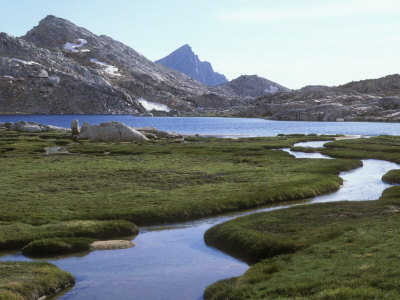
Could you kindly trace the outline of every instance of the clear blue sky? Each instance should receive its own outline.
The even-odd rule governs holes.
[[[400,72],[400,0],[394,0],[242,0],[94,0],[0,0],[0,30],[16,36],[22,35],[49,13],[64,18],[97,34],[105,34],[130,46],[151,60],[155,60],[163,57],[184,44],[190,44],[201,60],[207,60],[211,62],[215,70],[226,75],[231,80],[243,74],[256,74],[277,82],[290,88],[297,88],[311,84],[337,85],[354,80],[379,77]]]

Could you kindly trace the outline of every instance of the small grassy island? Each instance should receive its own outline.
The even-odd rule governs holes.
[[[368,147],[352,142],[348,149],[345,141],[334,141],[328,149],[317,149],[340,159],[298,159],[276,148],[289,148],[298,142],[318,140],[334,140],[334,136],[298,135],[284,135],[275,137],[232,139],[190,137],[180,140],[167,140],[131,143],[77,142],[68,134],[60,132],[30,133],[0,129],[0,251],[21,249],[25,255],[44,256],[88,250],[93,241],[138,234],[137,225],[161,224],[189,220],[277,202],[303,199],[337,190],[343,182],[338,173],[362,166],[361,157],[376,157],[399,162],[400,156],[392,147],[400,147],[400,140],[392,137],[380,137]],[[207,290],[206,295],[208,299],[239,299],[264,297],[271,280],[286,262],[299,279],[308,272],[305,266],[317,270],[309,274],[316,280],[330,266],[318,266],[315,258],[309,266],[304,262],[330,245],[335,245],[339,263],[345,263],[346,251],[352,251],[362,259],[375,259],[394,274],[394,260],[398,257],[388,247],[395,244],[397,226],[395,222],[397,189],[393,188],[385,192],[384,201],[360,203],[340,203],[300,207],[283,211],[241,218],[211,229],[206,236],[207,242],[243,259],[255,264],[243,277],[218,283]],[[0,262],[0,299],[32,299],[51,293],[73,282],[73,277],[49,264]],[[351,232],[365,231],[376,227],[376,238],[382,239],[387,235],[388,252],[374,252],[366,249]],[[310,285],[298,289],[290,284],[289,279],[276,279],[288,285],[285,293],[271,292],[272,297],[296,298],[307,294]],[[390,280],[376,283],[379,289],[387,287],[389,295],[395,295],[391,288],[397,281],[395,276]],[[366,262],[366,272],[378,275],[380,269]],[[63,147],[60,155],[46,155],[53,147]],[[289,262],[298,255],[309,255],[298,262],[298,266]],[[381,234],[385,220],[390,220],[392,227]],[[324,275],[333,290],[336,281]],[[29,276],[21,275],[21,267],[33,273]],[[346,292],[350,285],[339,291],[325,291],[332,294]],[[367,292],[375,295],[375,289],[369,288]],[[306,285],[305,278],[297,283]],[[394,255],[386,260],[383,255]],[[389,142],[382,146],[382,139]]]

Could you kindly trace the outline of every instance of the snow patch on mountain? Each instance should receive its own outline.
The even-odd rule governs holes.
[[[273,85],[270,85],[269,89],[267,89],[263,90],[267,93],[273,94],[279,91],[279,88]]]
[[[147,100],[143,98],[139,98],[138,101],[147,111],[152,111],[152,110],[169,112],[171,110],[167,105],[155,102],[152,102]]]
[[[21,59],[13,58],[10,60],[25,64],[26,65],[40,65],[39,63],[32,61],[26,61]]]
[[[120,72],[119,74],[118,72],[118,68],[116,67],[100,61],[95,58],[91,58],[90,61],[92,63],[94,63],[102,67],[105,73],[106,73],[112,76],[121,76]]]
[[[63,47],[64,50],[66,50],[70,51],[74,53],[81,52],[88,52],[91,50],[85,49],[76,49],[78,48],[82,48],[86,43],[87,45],[87,40],[83,39],[78,39],[79,44],[75,44],[68,42],[65,43]]]

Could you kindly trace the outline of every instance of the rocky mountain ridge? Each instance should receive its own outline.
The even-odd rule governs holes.
[[[84,66],[65,56],[60,52],[53,52],[46,49],[36,47],[32,44],[22,39],[9,36],[4,33],[0,33],[0,111],[39,113],[85,113],[89,110],[93,113],[117,113],[121,111],[136,114],[145,111],[141,105],[123,90],[113,86],[96,70]]]
[[[173,69],[187,75],[192,78],[204,84],[213,86],[225,83],[227,80],[224,75],[214,71],[212,66],[210,62],[206,61],[200,61],[199,57],[195,54],[190,46],[186,44],[165,57],[156,61],[155,62],[166,67]]]
[[[138,114],[147,113],[140,101],[166,105],[169,112],[195,113],[199,108],[214,109],[240,104],[241,98],[231,91],[221,88],[204,85],[181,73],[152,62],[131,48],[104,35],[99,36],[66,20],[52,16],[48,16],[21,38],[12,37],[4,33],[0,34],[0,111],[63,114],[69,113],[76,114],[83,113],[96,114],[119,113]]]
[[[400,121],[400,75],[392,75],[377,79],[357,81],[334,87],[320,86],[309,86],[296,90],[289,90],[279,84],[257,76],[242,76],[230,82],[215,86],[205,85],[184,74],[150,61],[130,47],[103,35],[99,36],[66,20],[52,16],[48,16],[25,35],[19,38],[0,33],[0,112],[21,112],[39,114],[124,114],[145,115],[153,112],[174,115],[193,115],[206,114],[228,116],[262,117],[277,120],[330,121]]]
[[[298,90],[286,91],[264,96],[249,102],[247,107],[243,110],[236,111],[235,114],[239,116],[254,117],[265,117],[276,120],[305,121],[400,121],[400,75],[396,74],[387,76],[382,78],[358,81],[335,87],[319,86],[308,86]]]

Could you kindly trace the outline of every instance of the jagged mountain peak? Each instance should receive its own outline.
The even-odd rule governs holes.
[[[39,24],[43,24],[56,23],[65,25],[66,24],[74,25],[73,23],[65,19],[57,17],[53,15],[47,15],[46,17],[39,21]]]
[[[228,82],[225,76],[214,71],[211,64],[207,61],[200,61],[199,57],[195,54],[190,45],[185,44],[167,56],[155,62],[157,63],[175,70],[187,75],[200,82],[209,85],[216,85]]]
[[[192,51],[192,49],[190,45],[188,44],[186,44],[182,46],[175,51],[183,50],[188,51]]]

